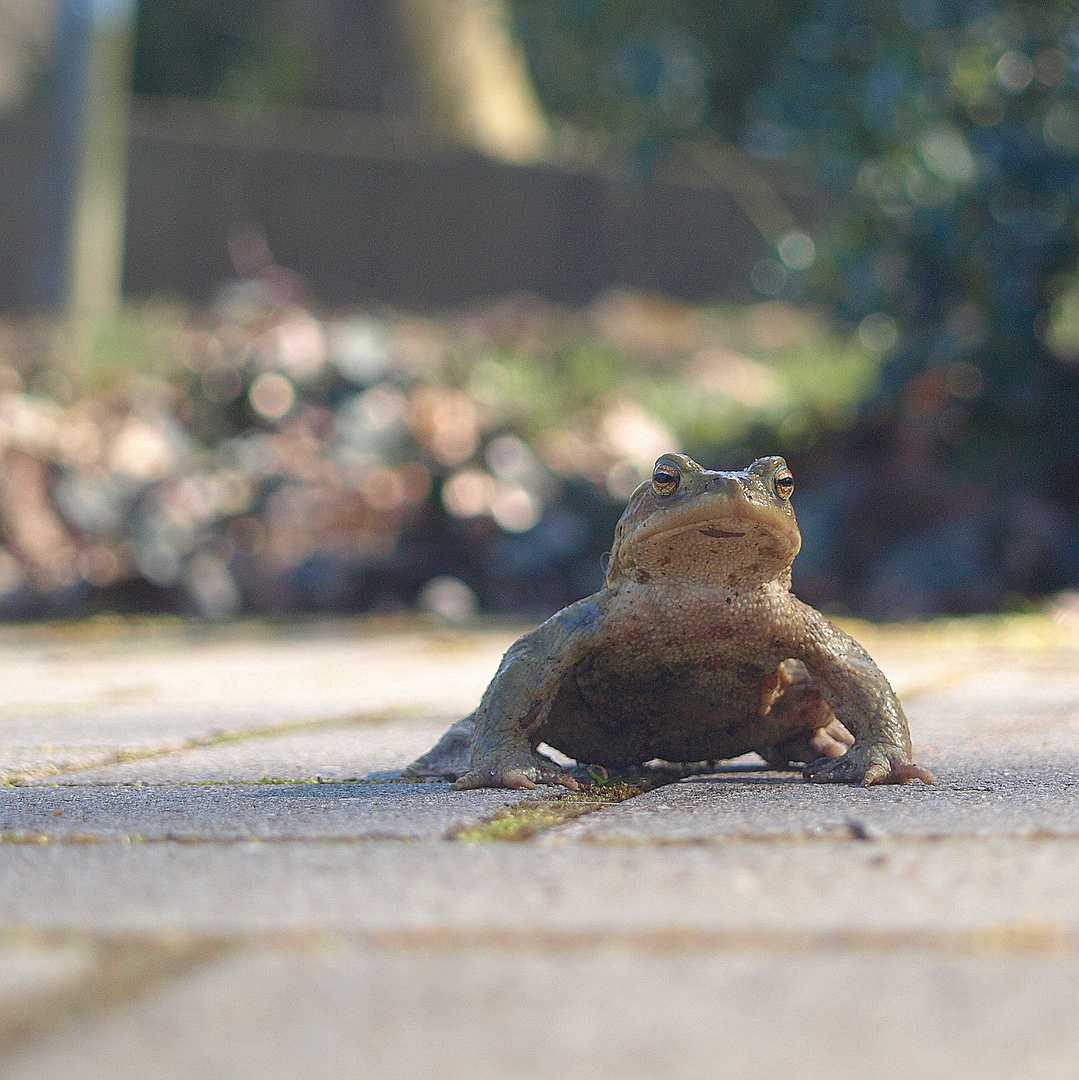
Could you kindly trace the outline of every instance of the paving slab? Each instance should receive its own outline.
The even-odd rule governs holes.
[[[370,949],[328,940],[309,948],[244,950],[151,990],[126,1010],[68,1028],[46,1046],[24,1050],[9,1061],[4,1075],[14,1080],[195,1077],[205,1080],[250,1075],[287,1078],[339,1075],[358,1078],[477,1077],[563,1078],[567,1073],[622,1080],[628,1076],[667,1078],[881,1077],[1056,1077],[1071,1075],[1079,1050],[1079,963],[1072,959],[1010,961],[920,956],[912,958],[834,957],[660,953],[620,948],[506,953],[496,949],[436,950]]]
[[[1079,756],[1079,668],[1057,672],[1053,677],[1019,663],[1006,665],[1003,671],[981,673],[928,698],[912,702],[907,709],[918,758],[930,767],[972,774],[1008,769],[1020,774],[1042,765],[1075,771]]]
[[[457,717],[434,716],[404,720],[366,719],[339,724],[327,723],[288,732],[225,738],[209,746],[191,747],[140,758],[120,764],[75,770],[58,777],[49,777],[27,782],[37,784],[201,783],[228,782],[246,783],[268,780],[320,779],[335,781],[363,779],[374,774],[400,775],[401,767],[428,750]]]
[[[119,756],[177,749],[224,735],[260,731],[292,725],[405,716],[461,716],[471,710],[516,632],[503,630],[463,633],[434,630],[412,630],[387,637],[356,631],[290,637],[254,632],[195,638],[179,634],[146,637],[124,634],[106,641],[59,638],[42,643],[39,635],[0,647],[0,684],[6,687],[0,707],[0,780],[39,777],[115,761]]]
[[[792,781],[790,774],[771,773],[723,775],[665,786],[559,829],[560,839],[617,842],[713,842],[734,838],[798,838],[819,836],[890,837],[935,839],[947,836],[1079,836],[1079,770],[1062,765],[1058,768],[1035,766],[1024,771],[1002,768],[991,770],[939,767],[936,786],[916,784],[865,789],[843,785],[813,785]]]
[[[27,937],[21,940],[0,941],[0,1015],[7,1016],[78,986],[92,973],[96,959],[94,949],[86,942],[52,943]]]
[[[748,942],[783,948],[794,944],[876,950],[1079,950],[1079,841],[990,838],[925,841],[826,839],[791,841],[729,841],[719,844],[637,845],[362,841],[358,842],[48,843],[0,844],[0,924],[38,933],[111,935],[172,933],[217,937],[322,931],[429,944],[501,942],[509,949],[553,942],[619,941],[690,947]]]
[[[986,1079],[1070,1075],[1079,1061],[1079,842],[1006,840],[910,842],[825,840],[648,847],[421,842],[323,843],[316,842],[0,845],[0,920],[66,945],[47,945],[56,973],[32,972],[37,1035],[0,1046],[0,1075],[7,1077],[232,1077],[254,1071],[269,1077],[499,1076],[544,1078],[575,1070],[602,1077],[830,1077],[927,1075]],[[188,963],[146,965],[147,976],[102,1002],[98,966],[85,971],[83,1000],[71,993],[87,954],[142,952],[157,939]],[[65,1006],[49,1027],[39,991]]]
[[[283,783],[177,785],[123,784],[37,786],[0,788],[0,840],[188,840],[288,840],[433,839],[485,821],[506,807],[544,801],[548,794],[542,790],[521,792],[502,790],[451,791],[448,783]]]
[[[512,843],[451,838],[500,812],[548,804],[558,793],[450,792],[445,784],[345,782],[391,776],[477,700],[514,632],[447,633],[407,626],[388,636],[354,625],[278,635],[251,627],[198,639],[182,632],[100,638],[50,630],[0,634],[0,769],[24,786],[0,787],[0,1015],[0,1076],[287,1076],[548,1076],[571,1069],[603,1077],[925,1075],[995,1077],[1070,1075],[1079,1068],[1075,1016],[1079,960],[1079,634],[1044,618],[856,630],[905,698],[919,759],[937,773],[939,785],[871,789],[807,785],[790,773],[727,771],[658,789]]]

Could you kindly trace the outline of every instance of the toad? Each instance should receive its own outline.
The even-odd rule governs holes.
[[[791,501],[795,480],[782,457],[763,457],[741,472],[709,471],[682,454],[665,454],[657,460],[651,478],[637,488],[617,525],[602,589],[568,606],[517,641],[505,655],[476,712],[450,728],[436,746],[406,769],[406,775],[452,777],[456,789],[491,787],[522,789],[550,783],[576,789],[575,778],[536,748],[543,743],[580,762],[624,771],[658,759],[668,763],[712,763],[755,751],[776,768],[801,768],[807,781],[871,784],[934,781],[927,770],[914,763],[907,721],[901,705],[883,673],[857,642],[791,592],[791,565],[802,544]]]

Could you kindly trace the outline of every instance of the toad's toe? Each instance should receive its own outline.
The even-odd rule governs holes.
[[[551,769],[516,769],[512,768],[499,771],[472,770],[451,785],[451,790],[471,790],[483,788],[500,788],[514,790],[536,790],[540,784],[562,786],[574,791],[579,790],[579,785],[573,777],[559,770]]]
[[[892,747],[881,747],[870,751],[862,750],[857,744],[839,758],[822,758],[809,764],[802,772],[806,780],[815,783],[857,783],[864,787],[880,784],[904,784],[916,779],[930,785],[934,783],[932,775],[925,769],[910,761],[902,750]]]

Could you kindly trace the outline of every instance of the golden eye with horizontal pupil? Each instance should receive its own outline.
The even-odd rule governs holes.
[[[664,462],[655,467],[652,478],[653,489],[659,494],[665,496],[672,494],[678,487],[681,479],[679,471],[674,465]]]
[[[784,468],[777,473],[774,480],[774,485],[779,496],[784,499],[789,499],[793,493],[794,487],[794,479],[792,474],[789,469]]]

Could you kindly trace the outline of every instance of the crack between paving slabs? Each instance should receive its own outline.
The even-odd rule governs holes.
[[[639,926],[568,928],[536,927],[428,927],[333,934],[328,939],[365,947],[419,949],[534,949],[578,951],[616,946],[648,951],[732,951],[750,950],[787,956],[793,953],[848,952],[887,954],[923,952],[937,955],[988,958],[1031,955],[1079,956],[1079,933],[1059,925],[1018,919],[954,929],[860,927],[805,929],[758,927]]]
[[[359,712],[336,717],[296,721],[247,729],[220,731],[167,744],[135,750],[117,749],[88,760],[67,765],[49,765],[9,771],[0,780],[0,786],[13,786],[108,766],[122,764],[226,744],[322,728],[345,727],[391,722],[395,720],[414,719],[427,711],[417,708],[393,708],[368,712]]]
[[[1000,958],[1034,955],[1079,956],[1079,933],[1051,922],[1015,919],[950,929],[878,927],[782,928],[758,926],[736,927],[679,925],[563,928],[559,927],[425,926],[344,931],[294,930],[208,935],[177,933],[119,935],[12,927],[0,932],[0,948],[28,952],[73,948],[89,950],[93,958],[76,982],[68,987],[32,993],[0,1014],[0,1057],[55,1032],[61,1026],[137,1000],[149,991],[246,949],[321,950],[328,946],[417,950],[446,949],[530,949],[559,950],[606,949],[616,945],[643,951],[754,951],[786,956],[797,953],[850,952],[885,954],[927,952],[937,955]]]
[[[138,998],[155,987],[211,963],[237,947],[233,939],[207,938],[200,939],[171,933],[152,936],[136,936],[121,938],[89,938],[84,935],[51,935],[15,930],[0,934],[0,945],[9,944],[27,950],[79,946],[90,948],[94,956],[88,969],[73,986],[30,994],[24,1001],[6,1005],[0,1016],[0,1058],[8,1057],[45,1038],[69,1024],[114,1009]]]
[[[1074,957],[1079,951],[1079,935],[1056,926],[1018,922],[990,924],[954,931],[857,928],[809,931],[754,928],[635,927],[573,930],[439,927],[345,933],[286,933],[202,938],[173,934],[123,938],[12,930],[0,935],[0,946],[11,944],[24,950],[88,946],[95,958],[73,986],[34,993],[0,1013],[0,1061],[8,1059],[76,1023],[108,1013],[140,999],[158,987],[189,975],[245,948],[316,949],[334,945],[401,950],[553,950],[574,952],[618,946],[645,952],[750,951],[788,957],[797,953],[848,952],[881,955],[927,953],[935,956],[1001,959],[1029,956]]]
[[[525,801],[502,809],[489,818],[477,824],[454,828],[447,834],[446,839],[471,844],[491,842],[518,842],[525,841],[587,815],[633,798],[668,781],[653,782],[646,778],[641,783],[603,782],[582,785],[578,791],[568,791],[562,795],[548,799]]]
[[[359,834],[257,835],[249,833],[207,835],[172,831],[158,835],[86,832],[62,834],[12,830],[0,833],[0,846],[67,846],[184,844],[189,845],[304,845],[316,844],[361,845],[390,842],[409,846],[447,841],[474,844],[493,842],[520,842],[538,838],[558,837],[558,830],[581,817],[614,805],[610,802],[599,802],[572,810],[563,817],[545,814],[546,804],[532,802],[511,807],[478,824],[455,827],[441,837],[412,837],[393,832],[370,831]],[[1025,831],[989,833],[975,831],[910,835],[888,834],[871,838],[838,831],[819,831],[762,833],[745,830],[734,833],[719,833],[709,837],[647,834],[569,835],[575,845],[616,848],[718,848],[733,844],[787,845],[834,844],[861,846],[915,847],[948,843],[992,843],[1004,841],[1076,843],[1079,839],[1079,831],[1040,829]]]
[[[549,799],[525,801],[501,809],[480,823],[454,827],[447,832],[444,839],[472,844],[491,842],[520,842],[549,831],[583,816],[627,800],[661,784],[651,783],[650,788],[622,783],[601,785],[584,785],[580,791]],[[65,834],[55,834],[34,830],[0,830],[0,844],[33,846],[64,845],[183,843],[187,844],[368,843],[387,840],[413,842],[396,834],[333,835],[268,837],[247,835],[239,836],[210,836],[172,832],[156,836],[144,836],[139,834],[105,835],[91,831]]]

